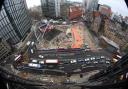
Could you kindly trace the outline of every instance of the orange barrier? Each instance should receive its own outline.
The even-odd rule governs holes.
[[[78,32],[78,26],[72,26],[72,35],[74,39],[74,41],[72,45],[72,48],[81,48],[81,47],[83,43],[83,41],[79,33]]]

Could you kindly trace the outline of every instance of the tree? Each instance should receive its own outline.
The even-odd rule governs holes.
[[[122,28],[122,31],[126,31],[126,30],[128,27],[128,26],[123,20],[121,24]]]
[[[42,16],[42,14],[38,11],[30,9],[29,8],[29,13],[32,18],[32,19],[37,20],[41,20]]]
[[[71,48],[71,45],[68,45],[67,48]]]
[[[128,53],[128,45],[127,45],[124,50],[124,52]]]

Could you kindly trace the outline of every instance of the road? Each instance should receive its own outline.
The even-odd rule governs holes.
[[[58,65],[52,65],[52,68],[51,65],[43,64],[43,69],[53,69],[62,70],[66,72],[74,72],[78,70],[78,68],[81,72],[81,68],[83,69],[85,68],[86,70],[86,67],[91,65],[95,65],[95,66],[99,64],[103,65],[104,67],[107,66],[108,66],[112,63],[110,62],[111,60],[106,54],[105,55],[103,51],[99,52],[87,51],[81,50],[81,51],[79,50],[74,52],[62,51],[58,51],[55,49],[51,49],[53,50],[48,51],[50,50],[38,50],[33,54],[31,54],[30,59],[28,62],[30,63],[31,59],[32,60],[44,61],[48,59],[55,60],[53,59],[58,59],[60,64]],[[72,60],[76,60],[76,62],[75,63],[71,63]],[[44,58],[40,58],[39,55],[42,55],[43,57]],[[26,67],[22,67],[24,68],[27,68],[28,65],[25,64]],[[107,62],[109,63],[106,63]]]
[[[84,33],[85,35],[84,36],[85,40],[85,44],[86,42],[89,46],[91,50],[97,50],[97,45],[96,47],[97,43],[96,45],[95,40],[93,36],[91,35],[93,34],[90,34],[89,30],[84,24],[84,31],[85,29]],[[83,25],[83,24],[82,23],[82,25]]]

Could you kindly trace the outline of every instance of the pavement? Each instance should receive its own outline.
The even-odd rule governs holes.
[[[95,41],[89,31],[89,29],[87,29],[86,25],[84,28],[86,30],[84,32],[85,36],[84,34],[85,38],[84,36],[85,40],[85,43],[89,43],[88,44],[91,50],[97,50],[96,44]]]
[[[69,80],[79,83],[87,82],[89,78],[90,77],[99,72],[99,70],[93,70],[95,71],[87,72],[83,73],[83,77],[81,79],[79,74],[73,75],[69,78],[71,79]]]

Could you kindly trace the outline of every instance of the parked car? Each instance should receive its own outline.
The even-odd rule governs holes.
[[[33,63],[29,63],[28,66],[31,67],[37,68],[41,68],[41,65],[39,64]]]
[[[74,59],[74,60],[69,61],[72,63],[76,63],[78,61]]]
[[[42,55],[37,56],[40,58],[44,58],[44,56]]]

